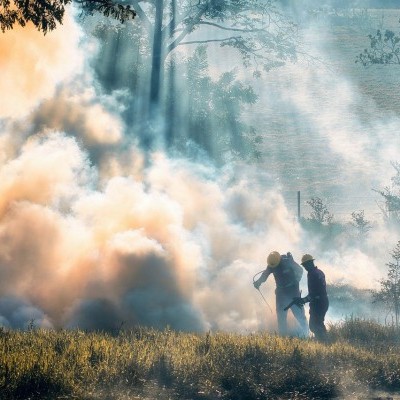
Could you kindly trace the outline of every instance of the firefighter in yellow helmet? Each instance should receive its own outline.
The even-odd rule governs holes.
[[[267,258],[267,267],[258,279],[254,281],[254,286],[257,290],[262,283],[266,281],[271,274],[273,275],[276,283],[276,309],[278,324],[278,328],[279,334],[284,335],[288,334],[287,321],[287,310],[283,309],[295,297],[300,297],[299,283],[302,277],[303,271],[299,264],[295,262],[291,253],[281,254],[276,251],[272,251]],[[308,336],[308,327],[307,320],[305,316],[304,307],[297,306],[290,309],[300,326],[302,336]]]
[[[329,306],[329,302],[326,289],[326,282],[324,273],[315,265],[313,256],[309,254],[304,254],[301,261],[302,266],[306,269],[307,273],[308,289],[308,295],[297,300],[296,304],[303,305],[308,302],[310,303],[309,308],[309,312],[310,316],[309,321],[309,328],[314,334],[316,339],[322,341],[326,341],[327,331],[324,322],[325,316]]]

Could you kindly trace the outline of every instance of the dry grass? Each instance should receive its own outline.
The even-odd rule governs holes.
[[[60,398],[95,399],[142,399],[147,398],[198,399],[322,399],[370,396],[373,390],[400,392],[399,332],[389,327],[383,327],[372,322],[353,319],[330,328],[331,344],[323,344],[310,340],[287,338],[265,334],[238,335],[225,333],[205,334],[189,334],[167,330],[138,329],[113,335],[105,333],[86,333],[79,331],[57,331],[34,330],[26,331],[2,331],[0,335],[0,399],[55,399]]]

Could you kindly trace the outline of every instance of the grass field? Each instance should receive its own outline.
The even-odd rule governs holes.
[[[268,334],[251,334],[243,335],[223,333],[192,334],[175,332],[167,329],[163,331],[141,328],[130,331],[122,331],[115,335],[103,333],[87,333],[80,331],[50,331],[44,330],[10,331],[2,330],[0,336],[0,399],[233,399],[323,399],[344,398],[359,399],[395,398],[400,389],[399,331],[391,327],[384,327],[372,322],[353,319],[330,327],[330,344],[320,344],[311,339],[285,338]]]

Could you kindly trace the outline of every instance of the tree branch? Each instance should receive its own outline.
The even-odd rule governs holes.
[[[192,41],[188,41],[179,43],[179,45],[183,45],[198,44],[202,44],[214,42],[223,42],[223,41],[239,39],[241,37],[228,37],[230,38],[218,39],[199,40]]]
[[[190,24],[188,24],[178,37],[169,45],[167,46],[166,50],[166,54],[170,53],[173,50],[177,47],[188,33],[190,33],[193,28],[194,25],[198,24],[206,9],[203,6],[198,12],[192,19]]]
[[[181,14],[176,17],[173,17],[167,25],[163,28],[163,32],[170,32],[175,33],[176,31],[174,27],[178,26],[180,23],[190,16],[190,12],[187,12],[184,16]]]
[[[197,24],[200,25],[208,25],[216,27],[219,29],[230,31],[234,31],[246,33],[251,33],[263,31],[265,30],[263,28],[253,29],[245,29],[229,27],[225,27],[215,23],[213,23],[206,21],[201,21]]]

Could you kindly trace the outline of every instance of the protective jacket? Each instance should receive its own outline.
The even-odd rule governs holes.
[[[309,269],[307,275],[308,285],[308,289],[309,293],[308,294],[310,302],[314,302],[314,301],[319,299],[323,300],[327,299],[326,283],[325,275],[321,270],[316,267]]]
[[[315,266],[307,267],[307,272],[308,288],[309,292],[305,299],[305,300],[310,302],[309,314],[310,312],[309,325],[310,329],[315,335],[316,339],[323,341],[327,340],[327,331],[324,322],[325,316],[329,306],[329,302],[327,294],[325,276],[323,272]]]

